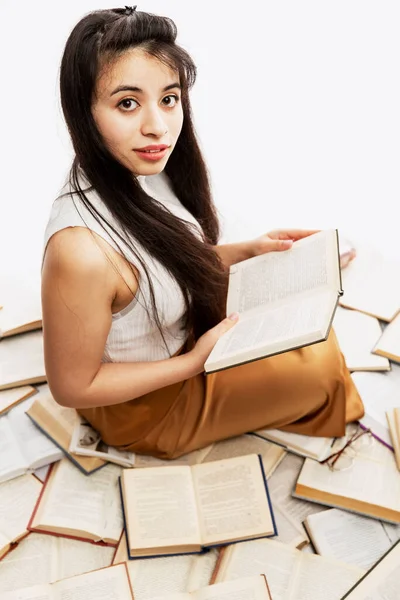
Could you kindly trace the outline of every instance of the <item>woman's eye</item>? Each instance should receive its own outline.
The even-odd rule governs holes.
[[[121,101],[118,106],[124,109],[124,111],[131,111],[132,109],[132,103],[137,103],[134,99],[130,98],[128,98]],[[134,105],[133,108],[135,108]]]
[[[170,101],[167,105],[169,107],[177,106],[176,105],[179,101],[179,97],[177,95],[174,94],[166,96],[163,100],[170,99],[174,99],[175,103],[172,103],[172,106]]]

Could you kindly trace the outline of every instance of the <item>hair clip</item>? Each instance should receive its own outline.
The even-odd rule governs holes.
[[[125,7],[125,15],[130,16],[128,15],[132,15],[135,11],[137,7],[137,5],[136,5],[132,7],[126,6]]]

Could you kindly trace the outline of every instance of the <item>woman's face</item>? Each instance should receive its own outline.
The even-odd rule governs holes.
[[[137,48],[126,52],[101,72],[97,82],[94,101],[92,107],[92,113],[98,128],[108,148],[116,158],[135,175],[151,175],[161,172],[164,168],[181,132],[183,120],[179,74]],[[168,147],[161,157],[154,153],[139,153],[138,149],[155,145],[164,145]]]

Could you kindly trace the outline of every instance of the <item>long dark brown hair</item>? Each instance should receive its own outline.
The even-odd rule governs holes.
[[[72,189],[98,221],[102,219],[80,185],[79,176],[80,169],[116,220],[124,233],[124,238],[108,223],[116,237],[127,245],[139,262],[149,281],[151,300],[151,316],[155,321],[162,337],[162,324],[156,310],[154,291],[147,268],[135,245],[135,241],[163,265],[176,280],[182,291],[186,308],[184,326],[192,331],[195,340],[224,317],[227,282],[227,272],[213,247],[219,240],[219,225],[216,210],[212,201],[208,172],[196,138],[188,93],[196,79],[196,66],[188,53],[176,43],[177,31],[175,23],[169,18],[143,12],[134,12],[122,9],[92,11],[80,20],[69,35],[62,58],[60,74],[61,105],[75,152],[69,178]],[[97,79],[101,65],[108,64],[126,51],[137,47],[179,73],[183,114],[183,127],[165,169],[175,193],[183,205],[200,223],[203,233],[203,240],[199,239],[181,220],[143,190],[135,176],[111,154],[98,131],[91,110]]]

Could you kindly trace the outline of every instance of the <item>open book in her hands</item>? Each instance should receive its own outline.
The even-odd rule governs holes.
[[[295,242],[291,249],[281,252],[272,252],[254,257],[231,266],[230,271],[226,313],[238,312],[240,316],[238,322],[218,340],[204,366],[206,374],[327,340],[336,308],[342,292],[337,230],[324,230]]]
[[[254,454],[190,466],[175,466],[158,468],[124,469],[121,476],[121,487],[129,558],[147,557],[161,555],[201,552],[203,548],[239,541],[276,535],[276,530],[266,482],[260,457]]]

